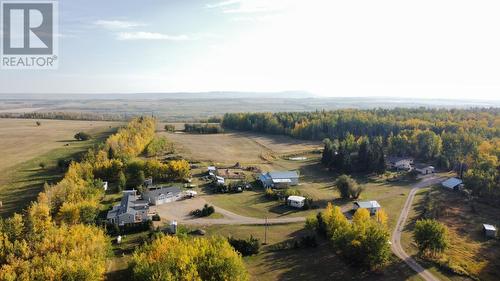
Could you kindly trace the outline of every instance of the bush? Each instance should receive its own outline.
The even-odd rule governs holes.
[[[75,134],[74,138],[79,141],[86,141],[92,138],[91,137],[88,133],[82,132],[78,132],[80,133]]]
[[[156,214],[152,216],[152,220],[155,221],[161,221],[161,219],[159,215],[160,214]]]
[[[356,199],[359,197],[363,190],[363,188],[359,185],[358,185],[356,181],[351,177],[347,175],[340,175],[335,182],[335,185],[343,199],[347,199],[351,198]]]
[[[194,210],[189,214],[196,217],[205,217],[209,216],[215,212],[215,210],[213,206],[209,206],[208,204],[205,204],[203,208],[204,209],[198,209]]]
[[[175,132],[175,126],[170,124],[166,124],[164,127],[165,131],[170,132]]]
[[[241,256],[249,256],[254,255],[259,253],[260,244],[259,240],[251,236],[247,239],[236,239],[231,237],[229,238],[228,239],[229,244],[237,251],[243,255]]]

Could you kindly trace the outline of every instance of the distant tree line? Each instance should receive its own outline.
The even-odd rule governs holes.
[[[29,113],[4,113],[0,114],[0,118],[9,118],[32,119],[44,119],[67,120],[73,120],[96,121],[128,121],[136,117],[135,115],[125,114],[111,114],[105,113],[83,112],[31,112]]]
[[[214,134],[223,133],[223,131],[222,127],[218,124],[211,124],[205,123],[203,124],[185,124],[184,127],[185,127],[184,131],[189,133],[206,134]]]

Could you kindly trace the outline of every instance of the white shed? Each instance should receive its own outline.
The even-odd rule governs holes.
[[[491,238],[495,238],[497,234],[497,228],[496,230],[495,226],[487,224],[483,224],[483,230],[485,234],[485,236]]]
[[[290,207],[300,208],[304,207],[305,202],[306,198],[301,196],[289,196],[287,199],[287,205],[292,206]]]
[[[108,190],[108,182],[106,181],[104,181],[102,186],[105,192],[106,191]]]
[[[357,201],[359,202],[354,202],[354,210],[356,210],[360,208],[363,209],[367,209],[372,215],[376,213],[377,211],[381,209],[381,208],[380,204],[376,201]]]

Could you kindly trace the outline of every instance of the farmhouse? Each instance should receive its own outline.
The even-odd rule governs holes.
[[[356,210],[360,208],[365,209],[367,209],[372,215],[376,213],[381,208],[380,204],[376,201],[357,201],[359,202],[354,202],[354,210]]]
[[[299,174],[295,171],[272,171],[274,172],[263,173],[259,176],[259,180],[263,183],[261,184],[266,188],[286,188],[290,186],[298,185],[299,181]]]
[[[292,207],[299,208],[303,208],[305,203],[306,198],[301,196],[289,196],[287,199],[287,205],[291,206]]]
[[[419,164],[415,165],[415,170],[421,174],[425,175],[434,173],[435,172],[435,168],[432,166],[425,164]]]
[[[497,234],[497,228],[496,230],[495,226],[487,224],[483,224],[483,231],[486,237],[493,238],[495,238]]]
[[[144,192],[143,196],[144,200],[153,205],[160,205],[176,201],[182,198],[181,190],[179,188],[175,187],[160,187],[162,188],[152,189],[148,189],[148,190]]]
[[[140,199],[138,195],[136,190],[128,190],[123,192],[123,196],[121,202],[113,207],[107,214],[107,220],[109,223],[121,225],[139,223],[149,220],[148,214],[149,210],[148,202]]]
[[[412,169],[412,166],[414,162],[413,158],[407,157],[388,157],[387,164],[387,165],[390,169],[405,170],[407,171]]]
[[[442,186],[449,189],[457,190],[461,189],[462,185],[462,180],[455,178],[450,178],[443,182],[442,181]]]

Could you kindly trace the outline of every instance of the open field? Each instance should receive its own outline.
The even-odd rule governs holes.
[[[75,141],[73,137],[76,133],[82,131],[94,134],[108,130],[112,127],[116,127],[120,123],[114,122],[80,121],[58,120],[40,120],[41,126],[36,126],[36,120],[18,119],[0,119],[0,144],[2,157],[0,159],[0,171],[4,171],[5,169],[16,165],[48,152],[53,149],[62,147],[67,143],[73,144]]]
[[[481,280],[498,280],[500,265],[500,242],[498,241],[485,239],[481,230],[481,224],[485,223],[496,224],[500,215],[500,209],[487,205],[476,202],[467,202],[466,199],[456,192],[445,190],[439,187],[434,187],[419,191],[413,204],[413,209],[409,217],[409,221],[405,228],[402,237],[403,246],[407,253],[415,257],[417,256],[417,249],[412,238],[412,233],[415,221],[420,218],[427,207],[427,203],[430,199],[438,211],[437,219],[448,227],[450,236],[450,248],[445,251],[443,256],[445,260],[457,268],[461,268],[466,271],[471,273],[476,276]],[[446,270],[438,267],[434,263],[418,260],[442,280],[469,280],[469,278],[453,274]]]
[[[273,136],[245,133],[232,132],[221,134],[188,134],[180,132],[172,133],[160,132],[159,134],[165,136],[176,144],[176,147],[180,154],[188,159],[192,160],[225,164],[233,164],[237,162],[248,164],[252,164],[267,163],[267,157],[274,154],[283,154],[317,149],[321,147],[321,142],[310,142],[297,140],[283,136]]]
[[[119,123],[75,121],[60,121],[42,120],[42,125],[37,127],[34,120],[22,120],[0,119],[0,141],[3,156],[0,160],[0,199],[3,205],[0,211],[0,215],[5,216],[22,210],[30,201],[34,200],[45,182],[53,183],[60,179],[63,173],[57,166],[57,160],[62,159],[75,159],[93,145],[102,141],[114,130]],[[88,141],[78,142],[71,139],[77,131],[86,131],[95,137]],[[45,168],[40,168],[40,163],[45,163]]]

